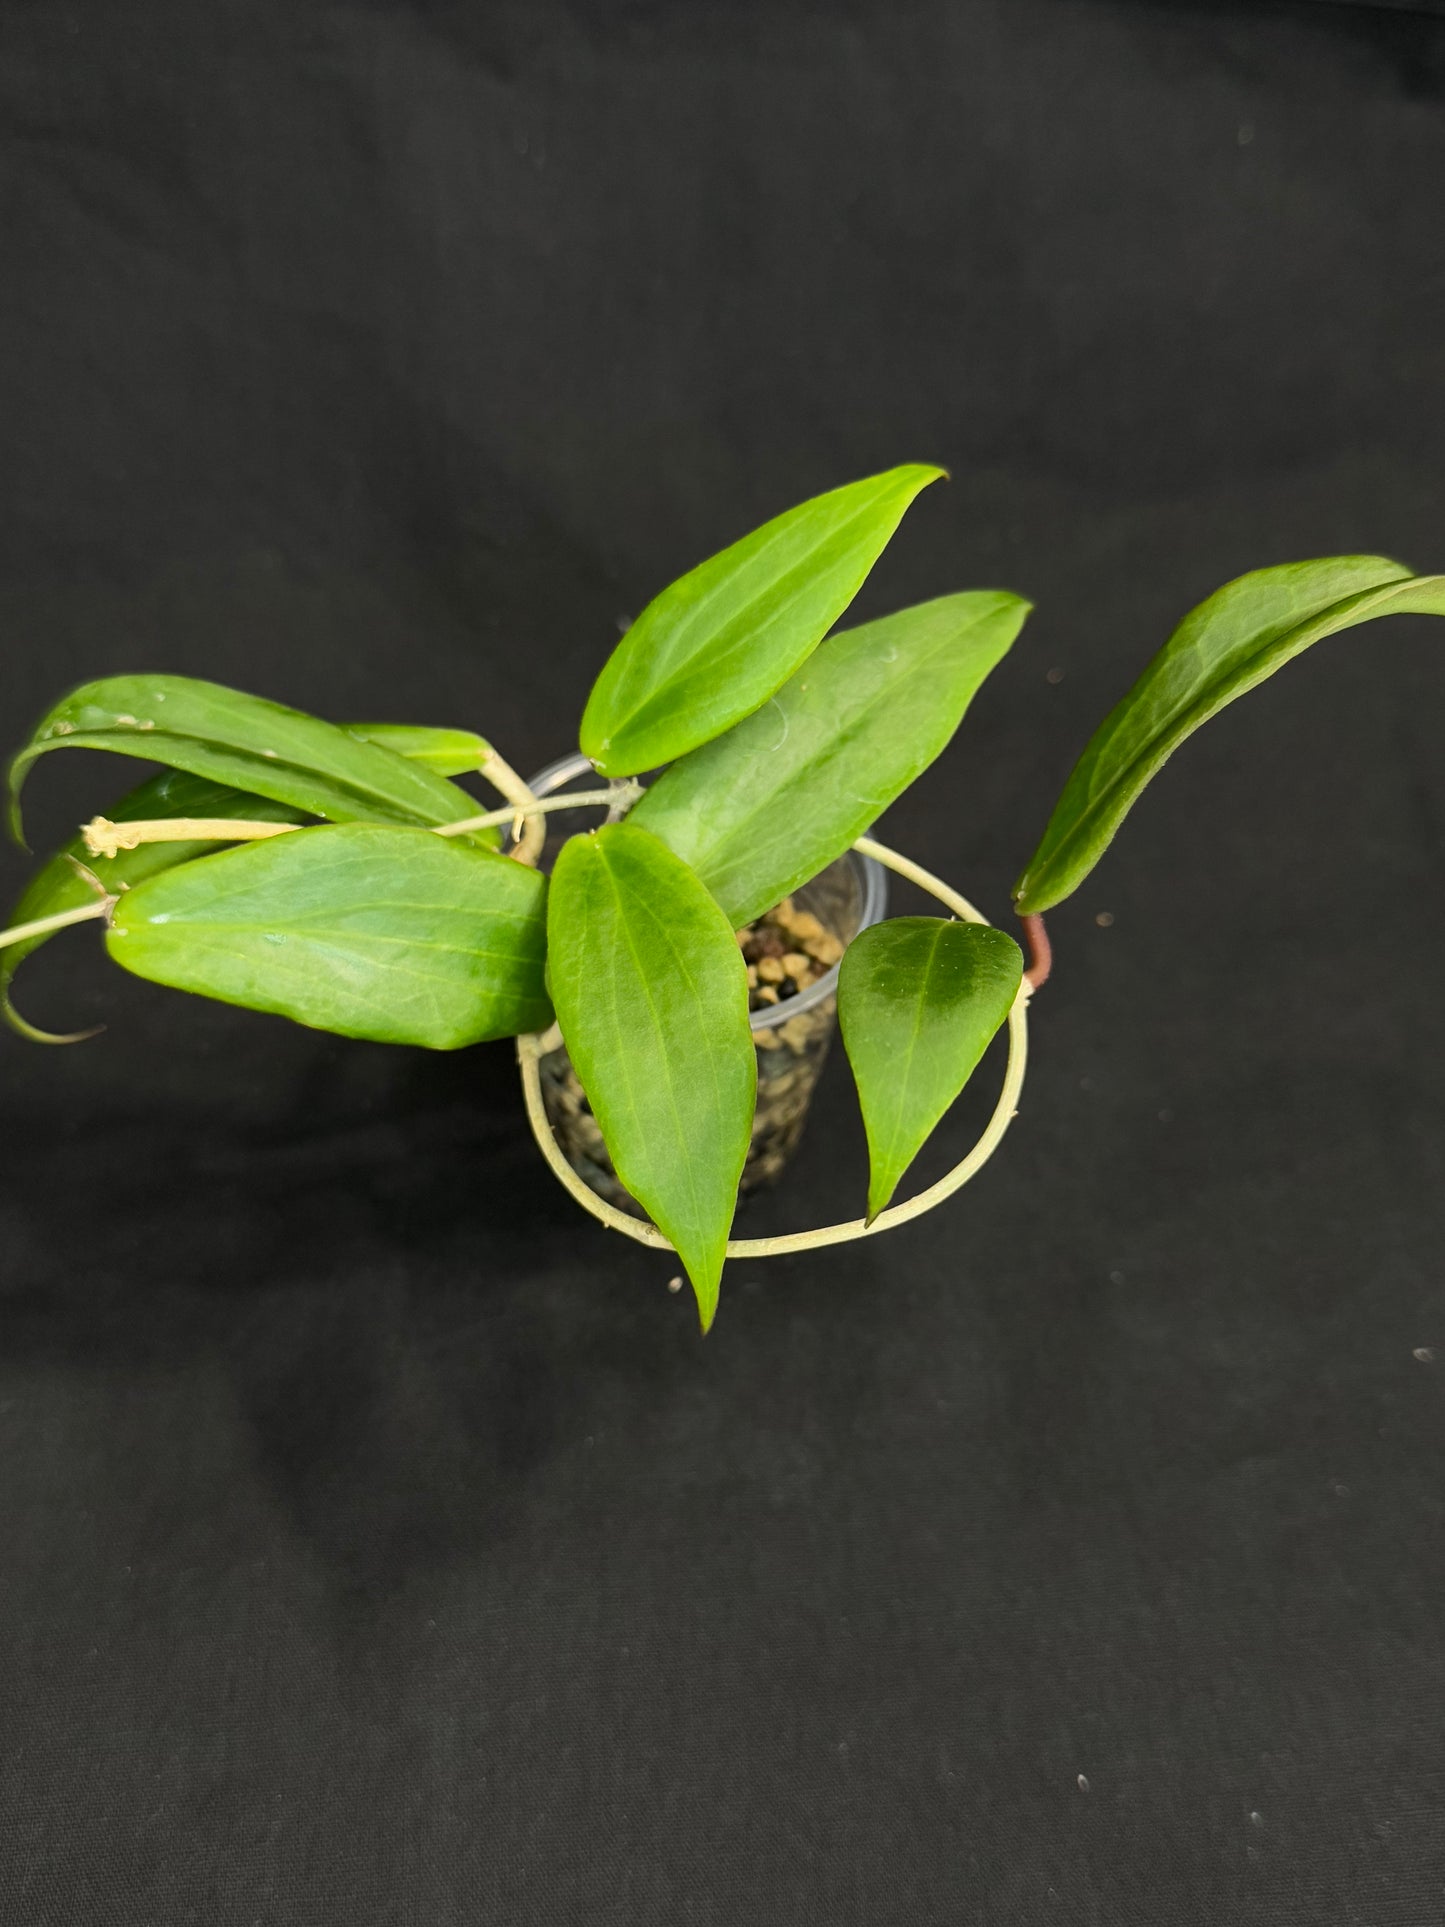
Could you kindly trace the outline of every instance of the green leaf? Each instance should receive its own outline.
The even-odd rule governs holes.
[[[1380,556],[1344,556],[1264,569],[1232,581],[1191,612],[1094,735],[1067,782],[1036,853],[1015,889],[1020,915],[1045,911],[1072,893],[1097,863],[1137,796],[1175,749],[1199,726],[1316,641],[1381,615],[1420,613],[1445,614],[1445,576],[1419,576]]]
[[[549,912],[548,980],[565,1041],[622,1182],[674,1244],[693,1283],[704,1332],[714,1317],[727,1238],[749,1140],[756,1090],[756,1055],[749,1026],[746,969],[729,923],[697,877],[655,837],[629,823],[620,823],[564,843],[553,871]]]
[[[140,883],[116,907],[107,941],[113,959],[141,977],[224,1001],[284,1015],[308,1026],[377,1041],[447,1049],[547,1026],[551,1013],[544,986],[546,879],[512,860],[416,829],[352,824],[312,828],[208,856]]]
[[[1030,609],[1025,601],[1004,592],[971,592],[940,598],[829,638],[763,709],[674,765],[650,788],[629,819],[656,834],[699,873],[736,927],[752,920],[845,851],[945,747],[984,678],[1009,649]]]
[[[925,465],[905,465],[816,497],[774,519],[673,583],[649,605],[620,641],[594,685],[581,724],[580,747],[605,776],[619,778],[657,767],[714,738],[762,705],[803,662],[852,600],[917,493],[945,472]]]
[[[344,731],[362,741],[370,742],[423,765],[445,778],[478,771],[491,752],[491,745],[474,732],[458,729],[388,724],[347,724]]]
[[[849,946],[840,965],[838,1003],[840,1027],[859,1093],[870,1156],[869,1223],[886,1207],[907,1168],[968,1080],[1015,1001],[1022,973],[1022,954],[1009,936],[989,926],[927,917],[892,919],[864,930]]]
[[[11,926],[74,909],[96,896],[78,864],[93,872],[108,892],[118,895],[150,877],[226,846],[212,840],[142,844],[109,860],[92,857],[79,835],[41,867],[19,899],[9,920]],[[296,820],[302,813],[264,797],[241,792],[180,771],[168,770],[145,782],[111,807],[111,819],[120,822],[165,817],[219,817],[268,821]],[[50,939],[38,936],[0,951],[0,1009],[11,1026],[34,1041],[61,1044],[92,1032],[58,1035],[39,1030],[18,1015],[10,1001],[10,986],[20,962]]]
[[[330,820],[440,825],[477,814],[475,800],[430,769],[331,724],[274,703],[207,682],[176,676],[120,676],[82,686],[58,705],[40,722],[29,745],[14,758],[10,770],[11,830],[21,835],[19,795],[26,774],[38,756],[65,747],[105,749],[162,763]]]
[[[77,864],[90,868],[108,890],[117,894],[152,876],[227,846],[214,840],[143,844],[108,860],[92,857],[78,835],[43,866],[24,891],[8,922],[13,925],[76,908],[95,894]],[[293,806],[174,769],[163,771],[110,807],[110,819],[119,822],[171,817],[229,818],[268,821],[293,821],[307,814]],[[346,733],[422,764],[444,777],[477,770],[490,752],[490,744],[471,731],[388,724],[347,724]],[[10,999],[10,986],[20,962],[50,939],[39,936],[0,951],[0,1014],[19,1033],[37,1042],[66,1043],[95,1033],[88,1031],[59,1036],[36,1028],[19,1015]],[[476,833],[476,842],[494,848],[500,839],[495,831]],[[463,799],[463,814],[475,807],[470,797]]]

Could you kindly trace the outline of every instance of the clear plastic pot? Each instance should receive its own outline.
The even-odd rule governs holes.
[[[751,1143],[741,1183],[744,1192],[774,1181],[797,1146],[836,1025],[837,964],[785,1002],[753,1011],[750,1018],[758,1059],[758,1096]],[[643,1215],[614,1173],[599,1129],[565,1047],[545,1055],[539,1066],[547,1114],[559,1145],[571,1165],[593,1190],[616,1206]],[[850,851],[793,893],[796,909],[809,912],[843,945],[886,914],[887,873],[879,863]],[[535,795],[551,795],[583,779],[594,789],[598,780],[589,761],[579,754],[560,759],[529,780]],[[549,848],[576,826],[560,811],[547,815]],[[586,820],[596,823],[595,808]]]

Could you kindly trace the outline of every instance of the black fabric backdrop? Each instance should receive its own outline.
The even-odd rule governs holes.
[[[1217,722],[1164,773],[1082,895],[1061,912],[1022,1116],[1000,1159],[951,1207],[888,1239],[731,1273],[707,1343],[661,1261],[599,1231],[554,1188],[527,1140],[506,1046],[435,1058],[344,1043],[123,980],[80,932],[28,967],[19,997],[36,1020],[111,1027],[70,1052],[0,1040],[0,1918],[19,1923],[506,1923],[1412,1927],[1445,1919],[1441,1390],[1445,1372],[1441,633],[1420,619],[1333,641]],[[213,7],[12,2],[0,20],[0,600],[6,741],[78,679],[152,666],[216,677],[324,712],[477,725],[527,769],[561,751],[618,625],[672,575],[802,495],[905,458],[952,467],[913,512],[859,606],[872,612],[965,585],[1015,587],[1039,610],[947,756],[888,817],[889,837],[1006,917],[1007,890],[1086,734],[1187,606],[1245,567],[1353,548],[1445,568],[1445,21],[1337,6],[1157,6],[1086,0]],[[845,1065],[836,1058],[793,1178],[744,1220],[778,1230],[855,1209],[865,1166]],[[54,757],[31,786],[37,844],[115,796],[130,768]],[[944,1128],[924,1175],[960,1154],[988,1100],[982,1090]]]

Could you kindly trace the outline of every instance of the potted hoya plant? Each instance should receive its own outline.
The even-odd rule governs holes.
[[[1229,583],[1188,615],[1087,745],[1015,890],[1024,950],[950,887],[868,835],[873,823],[947,745],[977,689],[1018,637],[1030,605],[1006,591],[961,592],[830,634],[916,496],[944,471],[910,464],[832,491],[782,514],[667,587],[629,628],[601,669],[580,721],[579,754],[526,783],[484,738],[462,729],[332,723],[203,680],[141,673],[86,684],[51,709],[9,766],[10,827],[21,837],[20,789],[37,758],[61,748],[109,749],[162,766],[38,870],[0,938],[0,993],[9,1022],[31,1040],[66,1043],[26,1022],[10,1001],[17,964],[61,928],[95,920],[116,963],[150,980],[354,1037],[441,1050],[515,1036],[530,1119],[547,1162],[580,1203],[627,1236],[678,1253],[708,1329],[728,1253],[762,1255],[875,1234],[939,1204],[981,1167],[1014,1116],[1025,1069],[1028,1000],[1050,967],[1043,916],[1086,878],[1149,778],[1196,727],[1316,640],[1386,613],[1445,613],[1445,581],[1369,555],[1265,568]],[[783,1238],[729,1241],[740,1186],[774,1177],[796,1137],[836,1013],[860,1100],[871,1164],[864,1216]],[[903,1175],[1005,1024],[1010,1048],[1001,1096],[982,1139],[954,1171],[913,1200],[892,1202]],[[948,915],[884,917],[884,870],[921,884]],[[454,778],[477,772],[503,800],[485,812]]]

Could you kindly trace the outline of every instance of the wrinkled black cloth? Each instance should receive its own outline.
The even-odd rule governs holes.
[[[125,979],[76,931],[24,966],[16,999],[35,1022],[109,1027],[72,1051],[0,1041],[0,1918],[30,1927],[441,1927],[482,1922],[632,1927],[1433,1927],[1445,1917],[1444,1565],[1445,1165],[1440,624],[1402,618],[1332,640],[1210,726],[1156,781],[1097,873],[1060,913],[1021,1117],[999,1157],[955,1203],[894,1236],[771,1264],[733,1263],[706,1343],[664,1260],[599,1230],[554,1187],[529,1142],[506,1045],[438,1057],[335,1040]],[[886,836],[1006,920],[1009,889],[1081,744],[1187,607],[1244,568],[1353,549],[1445,569],[1445,21],[1391,8],[1026,0],[211,5],[11,2],[0,30],[0,608],[7,745],[72,683],[127,668],[212,676],[325,714],[475,726],[527,770],[570,748],[585,692],[621,626],[673,575],[804,495],[906,459],[944,462],[857,605],[870,614],[960,587],[1012,587],[1038,609],[946,756],[887,817]],[[741,1219],[756,1233],[849,1217],[863,1202],[864,1151],[838,1052],[790,1180]],[[49,756],[29,784],[37,849],[128,787],[132,764]],[[997,1083],[995,1056],[918,1168],[931,1179],[972,1141]]]

